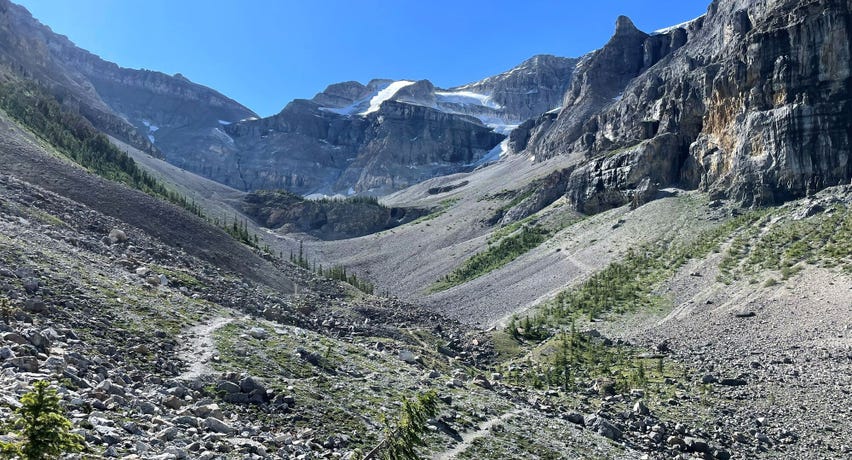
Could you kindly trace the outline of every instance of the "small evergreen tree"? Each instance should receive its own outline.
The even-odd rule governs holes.
[[[415,449],[426,444],[422,437],[427,430],[427,421],[438,413],[438,399],[436,390],[429,390],[428,392],[421,394],[414,400],[404,400],[402,410],[395,426],[386,422],[385,439],[365,456],[364,460],[379,458],[386,460],[416,460],[420,459]]]
[[[49,383],[44,380],[35,382],[32,390],[21,397],[21,406],[15,410],[17,416],[10,424],[22,439],[21,443],[0,443],[0,450],[4,453],[30,460],[41,460],[57,458],[62,454],[68,452],[78,452],[84,450],[84,440],[82,436],[70,432],[71,422],[66,418],[58,396],[55,389],[49,387]]]

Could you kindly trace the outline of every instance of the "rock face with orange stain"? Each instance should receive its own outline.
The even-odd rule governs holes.
[[[690,22],[650,34],[640,33],[626,17],[618,18],[616,32],[608,44],[580,60],[561,110],[527,122],[509,136],[511,151],[527,153],[540,160],[559,155],[575,155],[579,158],[563,192],[578,210],[593,213],[634,201],[650,199],[658,188],[673,186],[704,189],[749,205],[776,203],[806,195],[826,187],[851,182],[850,144],[852,109],[850,102],[850,7],[848,1],[790,0],[772,2],[762,1],[717,0],[710,5],[706,14]]]

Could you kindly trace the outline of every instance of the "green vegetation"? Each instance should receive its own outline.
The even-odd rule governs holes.
[[[347,271],[346,267],[338,264],[328,268],[323,268],[323,266],[315,263],[311,264],[305,254],[301,240],[300,242],[298,255],[291,252],[290,257],[290,262],[307,270],[315,271],[320,276],[347,283],[359,290],[367,294],[373,294],[375,287],[372,283],[362,278],[359,279],[356,274]]]
[[[372,205],[383,209],[387,209],[387,207],[379,203],[378,197],[368,196],[354,196],[352,197],[325,197],[314,201],[317,203],[326,204],[363,204]],[[300,196],[295,195],[303,200],[305,199]]]
[[[569,323],[580,317],[596,318],[608,313],[625,313],[642,309],[661,308],[668,301],[652,293],[656,287],[691,259],[703,257],[717,249],[733,232],[748,228],[766,215],[767,211],[755,211],[730,220],[717,227],[703,232],[691,241],[677,244],[660,243],[629,250],[622,260],[612,263],[580,285],[561,292],[555,298],[540,305],[537,312],[524,318],[524,338],[541,341],[546,336],[548,327]]]
[[[0,320],[2,320],[4,324],[10,324],[12,319],[14,316],[16,309],[6,297],[0,297]]]
[[[74,111],[62,105],[61,101],[33,83],[7,83],[0,86],[0,108],[53,146],[61,153],[70,159],[100,176],[113,181],[122,183],[153,196],[158,197],[178,205],[197,215],[202,216],[201,208],[193,201],[189,201],[182,195],[168,189],[136,164],[133,159],[113,145],[106,136],[93,127],[89,121]]]
[[[577,389],[579,383],[594,380],[606,383],[599,386],[602,392],[622,393],[634,388],[648,388],[651,383],[661,383],[674,370],[668,368],[661,357],[646,357],[639,354],[637,348],[619,344],[614,344],[600,337],[586,333],[578,333],[572,323],[570,331],[562,331],[547,342],[546,352],[541,352],[535,363],[531,360],[506,372],[506,380],[521,385],[527,385],[537,388],[559,388],[568,391]]]
[[[391,424],[386,421],[385,436],[384,440],[366,455],[364,459],[380,458],[384,460],[415,460],[421,458],[415,448],[425,446],[423,435],[428,432],[427,420],[438,414],[438,399],[436,390],[430,390],[425,393],[418,395],[415,400],[405,399],[402,404],[401,412],[395,424]]]
[[[217,218],[214,223],[224,230],[236,240],[254,248],[259,248],[259,239],[257,234],[251,234],[248,230],[247,219],[239,220],[235,215],[233,221],[229,224],[225,223],[220,225]]]
[[[761,233],[760,228],[753,227],[743,232],[732,243],[720,264],[719,282],[729,283],[747,276],[754,276],[767,271],[778,271],[783,279],[788,279],[803,268],[802,263],[816,265],[828,268],[837,267],[852,274],[852,209],[839,205],[824,213],[800,220],[790,220],[785,218],[769,223],[767,218],[764,224],[770,227]],[[773,283],[767,280],[766,285],[769,286]]]
[[[60,400],[55,389],[49,387],[49,382],[42,380],[34,383],[33,390],[23,395],[20,400],[21,406],[15,409],[16,416],[11,423],[12,428],[17,430],[16,434],[21,438],[21,442],[0,442],[0,452],[13,457],[19,457],[30,460],[37,460],[57,458],[64,453],[77,452],[84,450],[84,440],[82,436],[69,432],[72,426],[70,421],[63,415],[64,411],[60,404]]]
[[[521,220],[514,222],[495,230],[488,236],[487,241],[490,243],[499,241],[515,232],[525,226],[531,223],[536,217],[534,214]]]
[[[550,231],[539,225],[533,226],[523,226],[518,233],[505,238],[498,243],[489,247],[484,251],[474,255],[432,287],[435,292],[447,289],[479,277],[505,265],[547,240],[551,235]]]

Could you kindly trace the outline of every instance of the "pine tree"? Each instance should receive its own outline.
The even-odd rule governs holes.
[[[385,439],[365,456],[364,460],[379,458],[386,460],[416,460],[420,458],[415,449],[425,445],[422,435],[427,431],[427,421],[438,413],[438,399],[436,390],[429,390],[428,392],[421,394],[414,400],[404,400],[401,413],[395,425],[386,423],[385,434]]]
[[[16,432],[23,440],[19,443],[0,443],[0,451],[7,454],[16,455],[29,460],[39,460],[57,458],[62,454],[68,452],[78,452],[84,449],[84,440],[82,436],[70,432],[71,422],[64,416],[60,401],[55,389],[50,388],[47,381],[42,380],[34,383],[33,390],[21,396],[21,406],[16,409],[17,416],[10,425],[20,431]]]

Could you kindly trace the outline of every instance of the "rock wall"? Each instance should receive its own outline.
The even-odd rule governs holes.
[[[585,174],[586,179],[573,181],[565,193],[575,201],[577,208],[593,212],[630,202],[637,189],[637,178],[647,178],[649,185],[696,187],[752,205],[775,203],[814,192],[825,187],[849,182],[852,175],[849,153],[850,125],[849,79],[850,7],[849,1],[818,0],[750,1],[722,0],[711,3],[706,15],[684,26],[649,36],[634,32],[624,19],[620,19],[615,35],[605,47],[581,60],[561,112],[526,123],[511,136],[511,147],[542,159],[559,154],[581,154],[585,159],[574,174]]]
[[[301,194],[362,192],[383,193],[404,187],[438,175],[453,173],[471,168],[470,164],[480,158],[504,138],[473,118],[445,113],[428,107],[393,101],[386,101],[378,111],[366,116],[346,116],[323,110],[314,101],[296,100],[275,116],[259,120],[237,123],[224,128],[235,142],[236,155],[220,158],[219,171],[210,171],[215,179],[245,190],[285,188]],[[198,163],[210,161],[209,155],[198,154]]]

